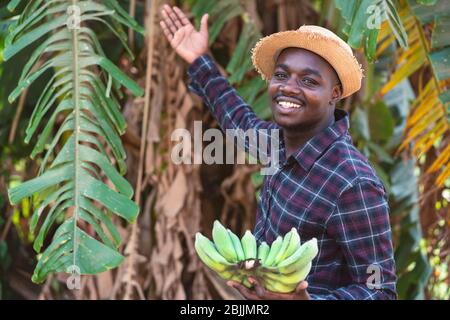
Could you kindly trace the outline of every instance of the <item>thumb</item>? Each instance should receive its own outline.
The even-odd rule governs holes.
[[[297,286],[295,290],[297,294],[303,294],[306,289],[307,289],[308,285],[309,284],[305,281],[300,282]]]
[[[208,35],[208,22],[209,14],[205,14],[202,16],[200,28],[200,32],[205,35]]]

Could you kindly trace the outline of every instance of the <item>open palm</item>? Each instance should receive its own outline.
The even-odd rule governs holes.
[[[208,46],[208,32],[207,23],[208,15],[206,14],[202,17],[201,22],[200,31],[196,31],[194,27],[187,18],[185,14],[177,7],[172,8],[168,5],[164,5],[162,11],[163,20],[160,23],[161,26],[165,35],[176,52],[179,55],[186,61],[190,63],[203,54],[207,52]]]

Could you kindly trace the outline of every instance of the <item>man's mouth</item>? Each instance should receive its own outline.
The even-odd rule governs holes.
[[[282,107],[286,109],[293,108],[298,108],[302,107],[302,105],[295,103],[283,101],[281,101],[277,103]]]
[[[283,109],[299,109],[305,106],[305,104],[301,101],[291,99],[287,99],[281,97],[276,99],[277,104]]]

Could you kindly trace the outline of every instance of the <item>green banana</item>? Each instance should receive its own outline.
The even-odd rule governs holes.
[[[245,255],[245,259],[256,259],[257,253],[257,245],[256,240],[253,234],[248,230],[247,230],[241,240],[242,247]]]
[[[210,268],[215,271],[219,273],[224,271],[228,269],[232,265],[224,257],[219,254],[214,245],[208,238],[204,237],[201,233],[197,233],[194,246],[198,255],[203,262]]]
[[[278,236],[275,241],[273,241],[268,255],[265,261],[265,266],[272,266],[275,261],[276,256],[277,256],[279,251],[280,251],[283,241],[283,238],[280,236]]]
[[[236,274],[233,272],[227,269],[221,272],[217,272],[217,273],[221,278],[225,280],[230,280],[230,279],[232,280],[235,276],[236,278]]]
[[[233,263],[238,262],[238,257],[236,252],[231,238],[226,228],[217,220],[214,223],[212,232],[213,240],[218,252],[229,262]]]
[[[265,261],[268,255],[270,248],[268,244],[264,241],[259,245],[257,257],[259,260],[260,264],[264,264]]]
[[[278,281],[286,285],[296,285],[305,279],[309,273],[312,267],[312,263],[310,262],[309,262],[302,268],[289,274],[280,273],[268,272],[263,273],[263,277],[274,281]]]
[[[264,241],[258,246],[254,236],[248,229],[241,239],[230,230],[223,226],[216,220],[212,231],[214,243],[200,233],[196,233],[195,248],[200,258],[206,265],[217,273],[222,279],[236,281],[249,288],[253,287],[248,280],[248,276],[257,276],[266,289],[275,292],[287,293],[295,290],[297,285],[306,278],[312,267],[312,261],[318,252],[317,239],[313,238],[300,246],[300,237],[296,229],[292,228],[284,237],[278,236],[270,246]]]
[[[281,282],[272,280],[266,278],[263,282],[263,286],[268,290],[272,292],[281,293],[290,293],[296,290],[296,285],[287,285]]]
[[[227,229],[228,232],[231,239],[233,243],[234,249],[236,253],[237,257],[237,261],[241,261],[245,260],[245,255],[239,237],[235,234],[229,229]]]
[[[281,247],[275,258],[274,264],[276,265],[280,262],[282,261],[282,257],[284,256],[289,245],[292,237],[294,228],[292,228],[292,230],[285,234]]]
[[[283,261],[293,254],[300,246],[300,237],[298,233],[296,228],[292,228],[290,232],[289,231],[290,235],[288,243],[283,251],[283,253],[279,255],[280,256],[276,258],[278,264],[282,261]]]
[[[279,263],[276,267],[281,273],[288,274],[296,271],[297,270],[301,269],[310,262],[314,259],[318,252],[317,239],[313,238],[305,243],[296,250],[291,256]]]
[[[237,270],[236,272],[230,274],[232,275],[230,277],[229,274],[226,274],[227,277],[226,278],[221,276],[222,278],[226,280],[231,280],[240,283],[249,288],[253,287],[252,286],[248,280],[248,275]]]

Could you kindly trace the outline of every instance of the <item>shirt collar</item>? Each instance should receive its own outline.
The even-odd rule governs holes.
[[[333,124],[317,134],[292,154],[290,158],[294,158],[302,167],[307,173],[314,163],[333,142],[343,135],[347,133],[350,125],[349,120],[349,115],[345,110],[336,108],[334,113],[335,121]]]

